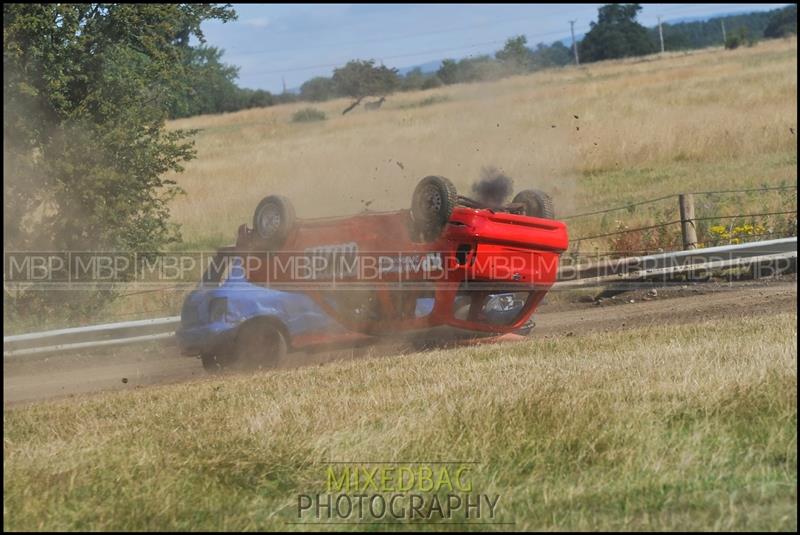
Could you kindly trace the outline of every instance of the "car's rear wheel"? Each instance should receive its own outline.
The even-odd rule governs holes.
[[[512,202],[516,204],[522,204],[524,215],[535,217],[551,219],[555,218],[552,198],[546,193],[540,190],[532,189],[520,191],[514,198]]]
[[[291,202],[285,196],[271,195],[262,199],[255,210],[253,220],[253,227],[258,237],[262,239],[268,247],[280,247],[286,239],[295,222],[296,217],[294,208]]]
[[[433,241],[439,236],[442,230],[449,220],[458,201],[457,191],[451,181],[444,177],[438,176],[427,176],[420,181],[413,192],[411,212],[415,228],[426,241]]]
[[[235,341],[233,367],[240,370],[251,370],[275,368],[287,352],[287,342],[281,330],[273,322],[256,320],[246,323],[240,328]]]

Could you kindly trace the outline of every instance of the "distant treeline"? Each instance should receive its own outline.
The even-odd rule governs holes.
[[[192,89],[176,99],[170,110],[172,118],[219,113],[296,101],[318,102],[340,97],[353,97],[353,78],[362,75],[364,79],[355,81],[374,90],[376,95],[400,91],[424,90],[451,84],[502,79],[507,76],[567,65],[574,61],[572,49],[559,41],[550,44],[540,43],[530,49],[524,36],[509,38],[504,47],[493,55],[485,55],[457,60],[446,58],[436,72],[424,73],[418,68],[400,76],[395,69],[373,67],[372,62],[350,62],[347,67],[335,70],[333,77],[315,77],[304,83],[298,93],[273,94],[267,91],[241,88],[237,86],[238,68],[221,62],[222,50],[208,46],[192,49],[185,61],[196,81]],[[665,51],[694,49],[722,45],[732,48],[766,38],[776,38],[797,33],[797,5],[793,5],[775,10],[712,18],[706,21],[662,24]],[[581,63],[654,53],[660,50],[658,27],[644,28],[635,19],[642,7],[638,4],[609,4],[599,9],[598,20],[579,43],[578,49]],[[724,22],[727,41],[723,41],[722,27]]]
[[[797,6],[793,5],[781,9],[763,12],[758,12],[714,18],[706,21],[688,22],[673,24],[663,23],[662,28],[664,39],[665,50],[681,50],[702,48],[723,45],[722,26],[724,22],[726,37],[743,34],[747,39],[758,40],[764,38],[775,38],[797,33]],[[654,43],[659,43],[658,26],[648,29],[649,34]]]

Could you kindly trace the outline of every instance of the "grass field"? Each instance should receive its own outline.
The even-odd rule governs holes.
[[[797,40],[772,40],[732,51],[712,49],[549,70],[496,82],[457,85],[428,91],[392,95],[378,112],[358,108],[344,117],[340,112],[350,101],[336,100],[316,105],[329,119],[312,123],[292,123],[291,117],[304,103],[174,121],[172,127],[201,129],[197,139],[198,156],[177,179],[188,193],[173,203],[174,220],[182,224],[188,246],[211,246],[231,241],[240,222],[249,222],[259,198],[275,192],[291,197],[300,217],[348,214],[364,210],[407,208],[415,183],[428,173],[448,176],[465,194],[484,166],[495,164],[515,179],[517,188],[540,187],[555,196],[557,215],[608,207],[675,193],[795,183],[797,176]],[[698,199],[698,216],[742,213],[742,208],[771,209],[782,206],[785,196],[777,193]],[[673,200],[629,213],[571,221],[572,236],[615,226],[617,218],[632,224],[678,210]]]
[[[367,461],[411,459],[476,461],[473,483],[477,491],[500,495],[498,518],[516,529],[559,530],[795,530],[797,526],[797,382],[796,313],[739,320],[718,319],[686,326],[659,326],[614,333],[534,339],[523,343],[343,362],[249,376],[228,377],[121,393],[97,395],[4,410],[4,526],[5,530],[295,529],[297,494],[315,490],[324,492],[325,469],[332,460]]]
[[[428,173],[449,176],[466,195],[484,166],[496,165],[515,179],[517,190],[536,186],[553,194],[558,217],[689,191],[726,190],[797,183],[797,39],[764,41],[753,47],[734,50],[711,49],[548,70],[495,82],[456,85],[423,92],[393,94],[378,112],[358,108],[343,117],[341,112],[350,102],[343,99],[312,105],[326,113],[327,121],[292,123],[294,113],[309,106],[308,102],[172,121],[170,128],[197,129],[197,156],[175,180],[188,192],[172,203],[173,220],[181,224],[184,241],[177,250],[210,250],[233,241],[238,225],[251,222],[253,209],[263,196],[276,193],[290,197],[300,217],[352,214],[368,208],[372,210],[407,208],[416,182]],[[6,318],[16,331],[178,314],[185,290],[134,294],[113,302],[100,313],[88,318]],[[636,208],[567,221],[572,238],[678,219],[677,200],[673,198]],[[695,197],[697,217],[796,210],[796,190]],[[772,216],[751,220],[725,219],[724,226],[753,222],[777,233],[791,228],[792,216]],[[634,233],[632,242],[613,245],[605,239],[580,243],[581,254],[612,250],[643,250]],[[673,225],[655,237],[659,247],[680,242],[680,225]],[[701,231],[716,223],[704,220],[697,225]]]

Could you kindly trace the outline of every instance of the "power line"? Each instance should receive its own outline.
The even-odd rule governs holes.
[[[421,56],[429,54],[434,54],[451,52],[495,44],[505,43],[507,39],[499,39],[495,40],[452,48],[444,49],[420,51],[415,53],[403,54],[388,56],[382,56],[382,60]],[[289,72],[296,72],[315,69],[339,67],[347,63],[347,61],[342,61],[335,63],[323,64],[310,66],[287,68],[289,69],[272,69],[264,71],[247,72],[247,76],[255,76],[267,74],[275,74]],[[535,38],[564,33],[561,31],[549,32],[531,35],[533,36],[526,35],[526,37]]]
[[[238,56],[293,52],[338,46],[358,45],[404,39],[415,37],[465,30],[502,24],[510,21],[497,21],[495,22],[426,32],[422,32],[400,36],[349,42],[345,43],[319,45],[318,47],[295,49],[267,50],[239,53]],[[444,49],[428,50],[413,53],[388,56],[383,56],[382,59],[397,59],[422,56],[429,54],[452,52],[506,42],[502,39]],[[342,66],[350,60],[343,60],[336,63],[332,63],[249,72],[241,73],[247,76],[257,76],[338,67]],[[679,14],[695,11],[699,9],[708,9],[704,6],[676,6],[676,8],[662,10],[662,13]],[[553,31],[536,34],[525,34],[531,41],[543,37],[562,34],[562,31]],[[576,64],[580,63],[574,33],[574,21],[570,21],[573,44],[573,52]],[[746,6],[763,7],[763,4],[720,4],[720,9]],[[590,29],[590,24],[579,27],[578,31],[586,31]],[[533,17],[512,19],[513,21],[526,20],[539,17]],[[557,15],[558,11],[547,14]]]
[[[384,56],[383,59],[396,59],[406,57],[411,57],[436,53],[442,53],[461,50],[505,42],[504,40],[495,40],[456,48],[425,51],[417,53],[388,56]],[[293,72],[324,68],[342,67],[347,62],[338,62],[336,63],[285,69],[277,69],[265,71],[260,71],[248,73],[249,76],[268,74],[274,74],[286,72]]]
[[[235,50],[230,51],[238,56],[246,56],[264,54],[293,52],[309,50],[314,50],[340,46],[360,45],[419,37],[481,28],[531,20],[538,20],[542,17],[551,15],[558,16],[569,13],[562,10],[556,11],[544,12],[528,17],[518,17],[478,24],[406,34],[398,36],[383,36],[373,39],[333,43],[325,43],[317,44],[311,47],[293,48],[283,48],[268,50],[260,50],[236,53]],[[557,32],[550,32],[539,34],[542,36],[549,34],[563,33],[559,31]],[[337,30],[343,29],[337,26]]]
[[[662,9],[659,11],[663,14],[668,13],[672,14],[674,13],[681,14],[681,12],[695,12],[699,10],[707,10],[709,6],[699,5],[678,5],[671,9]],[[751,4],[715,4],[715,9],[719,9],[722,10],[746,7],[751,8],[764,8],[764,4],[753,3]],[[715,18],[747,13],[747,11],[741,11],[734,14],[708,14],[707,19]]]
[[[246,56],[266,54],[284,54],[288,52],[309,51],[340,46],[353,46],[419,37],[487,27],[514,22],[539,19],[544,15],[558,15],[566,12],[550,12],[530,17],[517,18],[459,27],[407,34],[399,36],[374,38],[366,40],[319,44],[311,47],[295,48],[284,48],[268,50],[261,50],[242,52],[230,51],[232,55],[241,56]],[[677,9],[663,9],[661,13],[690,12],[700,9],[709,9],[705,6],[677,6]],[[762,4],[721,4],[720,7],[727,6],[737,7],[746,6],[762,6]],[[555,35],[563,32],[558,31],[538,34],[538,36]]]

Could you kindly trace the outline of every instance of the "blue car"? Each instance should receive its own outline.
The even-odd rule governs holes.
[[[215,282],[213,276],[205,275],[203,283],[186,297],[181,312],[181,324],[176,334],[183,355],[200,355],[205,370],[216,371],[226,368],[254,368],[274,366],[289,349],[312,344],[323,334],[329,339],[364,337],[351,333],[326,314],[311,298],[300,292],[286,292],[251,284],[244,277],[239,265],[234,265],[228,277],[221,283]]]
[[[240,263],[235,258],[223,281],[222,272],[210,270],[204,275],[202,283],[185,298],[181,313],[181,324],[176,333],[183,355],[199,356],[205,369],[211,373],[227,369],[254,369],[274,367],[289,351],[344,345],[350,346],[374,342],[376,337],[350,331],[335,320],[319,306],[315,300],[300,291],[283,291],[252,284],[245,279]],[[439,341],[452,338],[458,329],[438,327],[413,341],[417,348],[430,347],[432,339]],[[348,306],[349,313],[369,314],[371,299],[361,299],[357,304],[345,303],[339,294],[328,303],[333,307]],[[420,319],[431,313],[434,305],[434,298],[418,298],[413,315]],[[517,312],[499,309],[494,315],[498,321],[504,320],[504,315]],[[493,299],[500,301],[507,300],[512,294],[499,293]],[[516,333],[525,335],[533,326],[532,322]],[[467,300],[463,305],[468,309],[469,304]],[[476,333],[468,333],[471,338]]]

